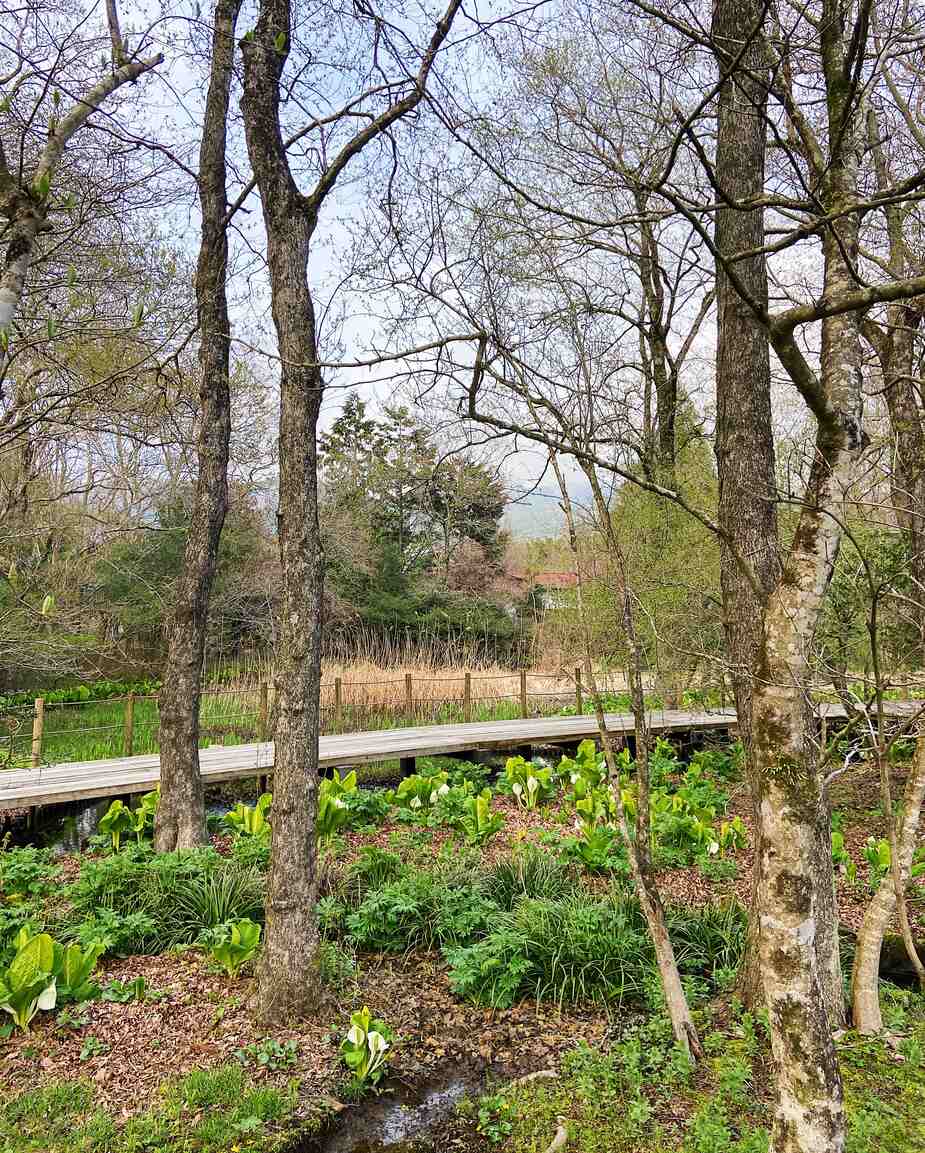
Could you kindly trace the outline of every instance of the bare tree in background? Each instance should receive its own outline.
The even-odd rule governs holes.
[[[76,97],[68,93],[82,65],[81,55],[91,52],[89,44],[73,44],[68,36],[61,45],[36,42],[34,56],[29,54],[30,37],[6,47],[6,57],[12,59],[12,67],[0,80],[7,109],[16,108],[22,131],[16,143],[16,155],[7,155],[9,145],[0,140],[0,213],[7,221],[3,269],[0,275],[0,338],[4,362],[12,338],[12,326],[26,289],[29,268],[39,235],[53,227],[50,218],[62,193],[54,186],[66,149],[110,96],[123,86],[134,82],[163,62],[162,53],[143,56],[144,43],[133,49],[121,30],[115,0],[108,0],[106,10],[110,47],[110,65],[94,80],[86,78]],[[34,149],[30,147],[32,126],[37,120],[48,125],[44,143]]]

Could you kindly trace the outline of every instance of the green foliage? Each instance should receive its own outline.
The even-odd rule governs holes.
[[[135,821],[132,812],[118,797],[110,805],[107,811],[100,819],[98,827],[101,834],[110,836],[113,851],[117,853],[120,851],[122,834],[135,830]]]
[[[357,774],[353,770],[342,779],[335,768],[330,778],[323,778],[320,783],[318,797],[318,808],[316,820],[316,833],[319,843],[328,842],[340,828],[347,824],[350,818],[350,811],[347,806],[346,797],[357,792]]]
[[[14,939],[12,960],[0,975],[0,1007],[12,1017],[15,1026],[26,1031],[37,1012],[53,1010],[57,1005],[69,1003],[79,1004],[98,995],[100,988],[89,979],[103,950],[101,944],[95,943],[83,950],[78,945],[63,946],[46,933],[33,934],[24,926]]]
[[[699,908],[670,907],[668,911],[668,928],[681,974],[703,975],[721,983],[724,974],[737,971],[744,950],[747,919],[747,913],[737,901],[706,904]]]
[[[294,1040],[280,1041],[270,1037],[266,1037],[259,1041],[238,1049],[235,1053],[236,1059],[243,1065],[249,1065],[274,1072],[293,1067],[298,1055],[298,1042]]]
[[[566,895],[574,887],[569,868],[556,857],[534,845],[526,844],[509,856],[502,858],[489,869],[484,880],[484,890],[487,897],[503,910],[511,910],[518,900],[526,897],[556,900]]]
[[[48,896],[55,879],[60,875],[60,869],[53,862],[50,850],[28,846],[17,848],[3,847],[0,851],[0,896],[4,905],[18,905],[31,900]]]
[[[508,1096],[502,1093],[483,1096],[478,1103],[476,1131],[493,1144],[500,1144],[509,1136],[513,1129],[511,1118],[512,1107]]]
[[[845,847],[844,834],[839,830],[833,828],[831,835],[831,841],[833,865],[841,874],[845,876],[851,884],[855,884],[857,877],[857,866]]]
[[[386,790],[375,788],[358,788],[354,791],[348,792],[342,797],[348,813],[347,825],[354,829],[371,828],[382,824],[387,818],[391,810],[391,806]]]
[[[264,880],[258,869],[221,858],[212,848],[154,855],[147,846],[129,846],[117,855],[99,860],[86,860],[68,894],[77,917],[61,927],[62,935],[71,940],[89,941],[97,938],[105,943],[108,953],[156,952],[175,944],[195,942],[201,935],[240,918],[263,920]]]
[[[505,826],[503,815],[491,812],[491,791],[486,788],[481,793],[466,797],[463,806],[464,813],[456,827],[469,844],[482,846]]]
[[[54,943],[49,934],[40,934],[30,937],[27,931],[23,930],[16,942],[17,948],[15,955],[9,966],[0,976],[0,1009],[9,1014],[18,1028],[28,1031],[31,1022],[38,1012],[53,1010],[57,1000]]]
[[[100,991],[98,985],[90,980],[99,959],[105,950],[104,944],[98,940],[83,948],[78,944],[63,945],[54,943],[54,966],[53,970],[57,984],[57,1003],[61,1005],[70,1003],[79,1004],[96,997]]]
[[[351,1015],[349,1028],[339,1047],[340,1056],[350,1072],[353,1083],[359,1087],[377,1084],[383,1075],[388,1052],[391,1046],[392,1034],[383,1020],[372,1017],[368,1007],[364,1007]]]
[[[389,801],[401,810],[409,810],[413,813],[417,813],[436,804],[438,800],[449,792],[448,775],[444,772],[438,772],[430,775],[411,774],[402,779],[397,789],[387,794]]]
[[[267,816],[272,804],[272,794],[264,793],[258,799],[253,808],[241,802],[235,805],[234,809],[225,814],[224,821],[238,836],[246,836],[269,840],[271,829]]]
[[[506,763],[504,777],[507,784],[520,805],[527,809],[535,809],[541,802],[551,799],[555,794],[552,770],[541,766],[533,762],[528,762],[521,756],[509,757]]]
[[[142,795],[137,807],[133,811],[133,830],[139,845],[148,832],[153,832],[158,804],[160,799],[160,791],[157,789]]]
[[[891,869],[891,852],[889,841],[885,838],[876,839],[872,836],[867,838],[862,850],[862,855],[868,867],[868,881],[871,891],[876,891],[879,887],[882,880]]]
[[[244,918],[230,923],[229,927],[230,931],[228,939],[212,946],[210,952],[213,959],[219,963],[229,977],[236,977],[242,966],[251,960],[255,955],[259,946],[261,935],[261,926],[250,919]]]
[[[582,824],[580,835],[564,837],[560,843],[560,851],[564,861],[574,861],[582,866],[589,873],[610,873],[618,875],[629,875],[629,861],[619,833],[610,824]]]
[[[461,641],[493,656],[510,651],[518,639],[514,624],[500,606],[476,593],[483,588],[486,568],[498,567],[502,549],[501,518],[508,498],[496,474],[466,454],[440,455],[433,433],[405,407],[386,407],[378,420],[370,416],[363,401],[352,395],[319,443],[325,497],[322,520],[332,588],[370,630],[385,640],[436,636],[452,643]]]
[[[620,1001],[642,991],[645,973],[651,962],[650,948],[637,905],[619,894],[598,901],[577,893],[557,901],[529,898],[519,901],[511,912],[499,914],[492,922],[492,930],[481,942],[448,950],[451,986],[460,997],[495,1007],[508,1007],[527,995],[562,1005]]]
[[[179,1153],[180,1149],[198,1153],[227,1153],[237,1145],[270,1153],[288,1143],[283,1124],[297,1104],[291,1087],[280,1090],[261,1081],[255,1088],[242,1065],[234,1063],[196,1071],[159,1088],[145,1111],[126,1120],[123,1116],[110,1114],[96,1102],[94,1083],[88,1080],[47,1082],[6,1096],[0,1104],[0,1147],[7,1153],[150,1153]]]
[[[101,996],[104,1001],[125,1004],[144,1001],[149,999],[156,1000],[162,995],[148,989],[146,979],[140,975],[129,981],[114,979],[108,982],[101,991]]]
[[[596,743],[590,739],[585,739],[579,745],[574,757],[562,756],[557,771],[559,776],[565,779],[574,787],[581,778],[590,789],[599,788],[606,776],[606,767],[603,753],[598,751]]]

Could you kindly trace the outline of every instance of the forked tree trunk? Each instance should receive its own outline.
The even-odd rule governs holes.
[[[234,36],[241,0],[218,0],[215,8],[212,47],[212,68],[206,100],[200,156],[199,190],[202,234],[195,281],[200,341],[200,400],[197,450],[198,472],[193,508],[175,602],[167,627],[168,649],[159,701],[161,784],[155,831],[155,848],[162,852],[193,847],[206,841],[204,801],[199,762],[199,722],[202,671],[210,597],[227,506],[227,477],[231,423],[229,378],[230,328],[227,304],[226,149],[227,122],[235,43]]]
[[[280,127],[280,82],[291,45],[291,0],[261,0],[256,29],[241,44],[244,57],[244,122],[248,150],[261,196],[274,322],[281,364],[278,527],[282,578],[276,684],[277,709],[271,851],[265,943],[259,971],[258,1016],[265,1024],[283,1023],[311,1014],[322,1001],[317,966],[317,854],[315,832],[318,792],[323,557],[318,518],[317,451],[316,436],[323,386],[318,354],[316,324],[307,268],[311,243],[321,206],[350,160],[422,101],[430,71],[462,2],[452,0],[436,24],[415,76],[403,75],[395,87],[411,86],[379,115],[366,122],[325,167],[310,196],[301,195],[292,176]]]
[[[746,773],[756,818],[759,792],[751,743],[752,684],[760,647],[764,609],[780,571],[771,398],[769,340],[765,329],[719,265],[717,269],[716,423],[715,440],[718,481],[718,521],[724,535],[720,542],[723,619]],[[713,13],[713,42],[720,74],[726,76],[744,48],[743,63],[749,72],[739,70],[722,85],[718,102],[716,167],[732,205],[721,202],[716,214],[715,245],[726,258],[745,251],[759,254],[736,262],[736,272],[748,294],[766,310],[768,291],[763,210],[741,211],[733,203],[758,199],[765,193],[767,70],[762,22],[764,6],[759,0],[716,0]],[[759,994],[757,882],[755,871],[747,939],[739,980],[739,992],[747,1005],[755,1004]],[[754,820],[756,857],[760,855],[760,820]],[[738,558],[747,558],[752,573],[745,572]]]
[[[883,879],[867,908],[858,934],[852,976],[852,1014],[854,1027],[862,1034],[875,1034],[882,1031],[883,1025],[879,999],[879,964],[884,935],[897,910],[897,888],[892,869]],[[925,736],[918,736],[912,768],[905,789],[900,827],[896,841],[896,850],[893,856],[901,887],[907,885],[917,841],[920,815],[925,793]]]
[[[245,65],[243,112],[248,150],[260,192],[266,234],[273,314],[281,365],[280,390],[278,532],[281,566],[281,580],[275,686],[277,708],[272,819],[273,832],[266,904],[266,930],[258,974],[257,1017],[264,1025],[279,1025],[311,1015],[319,1008],[321,992],[317,966],[317,882],[315,826],[317,805],[323,563],[318,517],[316,428],[322,396],[313,305],[307,282],[309,249],[317,218],[297,190],[287,165],[279,128],[279,79],[287,54],[276,49],[279,37],[290,43],[289,7],[285,0],[264,2],[253,38],[242,42]]]

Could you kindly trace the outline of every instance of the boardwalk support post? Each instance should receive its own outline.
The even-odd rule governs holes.
[[[416,757],[411,756],[409,757],[400,757],[399,764],[400,774],[402,778],[415,774],[416,768]]]

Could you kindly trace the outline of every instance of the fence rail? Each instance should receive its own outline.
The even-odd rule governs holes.
[[[410,673],[396,679],[357,681],[336,677],[322,683],[320,699],[322,734],[333,735],[365,730],[420,725],[538,717],[558,713],[568,704],[581,713],[586,697],[579,668],[570,677],[525,670],[508,674],[467,671],[457,676],[420,677]],[[0,717],[0,768],[20,768],[159,752],[159,719],[157,695],[130,694],[97,700],[52,702],[38,696],[32,704],[4,709]],[[268,682],[251,685],[203,689],[200,708],[200,746],[233,745],[268,739],[274,697]]]

